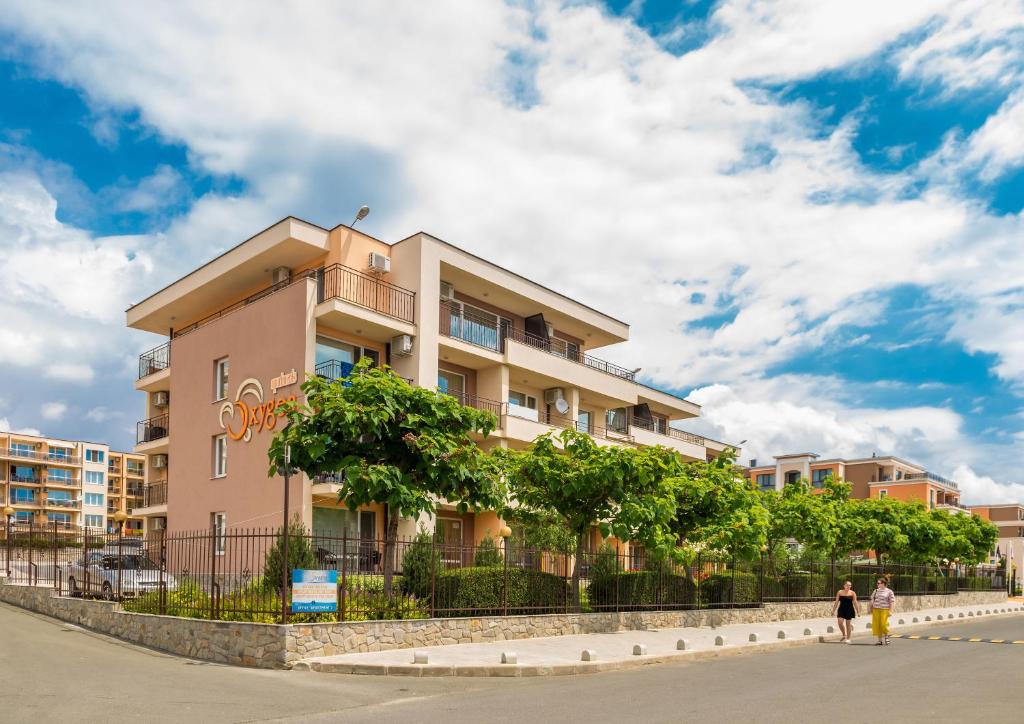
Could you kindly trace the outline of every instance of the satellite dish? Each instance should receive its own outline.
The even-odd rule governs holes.
[[[566,399],[560,398],[555,401],[554,405],[557,412],[563,415],[568,413],[570,409],[570,406]]]

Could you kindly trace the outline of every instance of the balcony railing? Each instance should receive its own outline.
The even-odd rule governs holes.
[[[148,507],[165,504],[167,503],[167,482],[163,481],[150,484],[145,487],[143,507]]]
[[[318,303],[331,299],[339,299],[380,313],[393,318],[410,323],[414,322],[415,292],[384,281],[376,277],[339,264],[333,264],[317,271],[318,291]]]
[[[168,437],[169,432],[169,414],[163,414],[137,423],[137,444],[145,443]]]
[[[28,475],[14,474],[10,475],[9,481],[13,483],[38,484],[41,484],[42,480],[40,477]]]
[[[504,352],[506,340],[512,340],[556,356],[629,381],[635,381],[635,372],[581,352],[578,347],[558,339],[546,340],[523,330],[513,328],[509,324],[495,321],[493,317],[465,310],[458,305],[442,302],[440,306],[439,331],[443,335],[500,353]]]
[[[138,377],[140,379],[170,367],[170,342],[168,341],[140,355]]]
[[[78,465],[81,461],[80,456],[68,455],[46,451],[30,450],[15,448],[6,448],[0,448],[0,457],[9,457],[32,460],[64,465]]]
[[[78,508],[80,501],[77,500],[67,499],[48,498],[44,504],[49,507],[72,508]]]
[[[631,426],[691,443],[703,447],[705,444],[705,439],[698,435],[675,429],[667,425],[659,425],[652,419],[646,419],[634,417],[631,420]]]
[[[64,478],[48,476],[46,480],[46,486],[52,486],[75,487],[80,487],[81,483],[80,479],[71,477]]]
[[[448,395],[457,399],[462,405],[476,409],[488,411],[500,418],[505,412],[508,404],[464,393],[444,392]]]
[[[922,473],[909,473],[904,475],[902,479],[905,480],[928,480],[939,483],[957,490],[959,489],[958,485],[956,482],[930,472],[926,472]]]
[[[126,470],[126,475],[134,477],[144,477],[144,468],[140,467],[136,468],[129,466]]]

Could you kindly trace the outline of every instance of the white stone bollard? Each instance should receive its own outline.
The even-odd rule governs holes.
[[[783,630],[779,630],[777,633],[777,638],[780,639],[786,639],[787,637],[786,632]]]
[[[502,652],[501,657],[501,664],[517,664],[517,652],[506,651],[508,652]]]
[[[959,612],[958,617],[960,618],[964,618],[965,616],[966,615],[962,612]]]
[[[812,631],[810,628],[806,628],[802,631],[804,636],[808,636],[812,635]]]
[[[972,611],[968,611],[967,614],[970,617],[974,617],[975,613]],[[962,613],[961,616],[963,615]]]
[[[725,645],[725,638],[720,635],[715,637],[715,641],[714,642],[715,646],[721,646]]]
[[[751,642],[757,642],[759,641],[759,637],[757,633],[751,633],[748,637],[748,641]]]
[[[428,653],[424,651],[414,651],[412,664],[428,664]]]
[[[833,626],[829,625],[827,628],[826,632],[829,633],[833,633],[835,632],[835,628]]]
[[[690,641],[686,639],[678,639],[676,643],[676,649],[681,651],[690,650],[691,646]]]
[[[903,619],[898,619],[898,625],[903,625],[905,624],[905,620]]]
[[[944,620],[942,613],[937,615],[937,620],[942,621],[940,620]],[[930,617],[926,617],[926,621],[930,620]]]
[[[919,623],[919,618],[917,617],[913,617],[912,619],[912,623]]]
[[[581,661],[595,661],[597,657],[596,651],[584,649],[581,654]]]
[[[633,655],[638,656],[647,655],[647,644],[635,644],[632,651]]]
[[[872,624],[869,622],[865,624],[865,628],[866,630],[870,630],[872,628]]]

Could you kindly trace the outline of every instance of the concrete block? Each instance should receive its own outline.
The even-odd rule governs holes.
[[[804,636],[808,636],[812,635],[812,630],[809,628],[804,628],[803,633]]]
[[[429,663],[429,659],[427,651],[413,651],[413,659],[412,664],[418,664],[425,665]]]
[[[779,630],[777,633],[777,638],[780,639],[786,639],[787,637],[786,632],[783,630]]]
[[[585,662],[594,661],[598,658],[597,657],[596,651],[592,650],[584,649],[581,653],[581,661],[587,661]]]
[[[721,646],[725,645],[725,638],[720,635],[715,637],[715,641],[714,642],[715,646]]]
[[[641,656],[647,654],[647,644],[634,644],[632,652],[634,656]]]
[[[758,642],[759,638],[758,634],[756,633],[750,633],[748,639],[749,642]]]
[[[501,653],[501,664],[517,664],[517,652],[506,651]]]
[[[676,643],[676,649],[682,651],[691,650],[691,644],[689,640],[685,639],[678,639]]]

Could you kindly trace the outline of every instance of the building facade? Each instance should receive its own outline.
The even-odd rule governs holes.
[[[1024,561],[1024,505],[1014,503],[1012,504],[998,504],[976,505],[970,506],[971,512],[996,525],[999,531],[999,537],[995,548],[992,553],[989,563],[997,564],[1000,558],[1006,558],[1019,572]]]
[[[115,532],[113,514],[121,509],[130,515],[136,500],[133,495],[141,495],[143,489],[145,457],[131,453],[112,451],[106,444],[41,437],[17,433],[0,433],[0,492],[5,500],[15,511],[12,522],[19,526],[52,527],[62,530],[88,529]],[[125,523],[126,533],[141,533],[143,525],[142,517],[131,516]]]
[[[827,478],[842,479],[851,484],[851,497],[856,499],[887,498],[920,502],[930,509],[943,509],[953,512],[968,512],[967,507],[961,504],[959,487],[955,482],[932,473],[920,466],[894,456],[887,456],[853,459],[822,459],[814,452],[775,456],[772,465],[757,465],[757,460],[751,460],[745,474],[762,490],[781,490],[785,484],[807,479],[814,488],[821,488]]]
[[[137,453],[145,456],[148,477],[142,505],[134,510],[152,528],[183,530],[228,527],[277,527],[282,517],[283,481],[267,477],[267,451],[277,420],[271,412],[281,401],[303,398],[300,385],[307,375],[341,378],[363,357],[388,365],[412,383],[451,394],[466,404],[496,413],[499,429],[480,444],[522,449],[545,431],[569,426],[590,434],[601,445],[665,445],[696,461],[722,454],[727,445],[676,429],[671,423],[700,415],[699,405],[640,383],[636,373],[594,356],[592,351],[628,340],[628,324],[422,232],[390,245],[342,225],[330,230],[288,217],[127,310],[127,326],[167,337],[167,341],[142,356],[136,389],[146,394],[146,419],[139,423]],[[384,532],[385,512],[372,506],[354,513],[337,504],[339,486],[328,475],[318,480],[296,475],[291,484],[289,503],[310,530],[375,538]],[[462,514],[443,504],[435,519],[400,522],[400,534],[413,534],[419,525],[470,545],[499,531],[501,523],[494,513]]]

